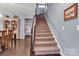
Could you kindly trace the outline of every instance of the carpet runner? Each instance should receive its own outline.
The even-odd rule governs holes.
[[[41,56],[48,56],[46,55],[51,56],[53,55],[54,57],[54,55],[59,56],[60,54],[60,50],[57,45],[57,41],[56,43],[54,36],[53,38],[53,34],[52,34],[48,25],[43,15],[39,15],[41,16],[36,16],[36,23],[35,36],[35,42],[33,52],[34,50],[34,55]]]

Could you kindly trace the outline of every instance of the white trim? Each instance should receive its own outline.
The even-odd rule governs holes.
[[[54,36],[56,43],[57,41],[57,46],[58,46],[60,50],[60,54],[63,56],[65,56],[62,51],[61,47],[58,42],[56,37],[55,34],[51,28],[51,27],[48,21],[46,16],[44,15],[48,25],[53,35],[53,38]]]

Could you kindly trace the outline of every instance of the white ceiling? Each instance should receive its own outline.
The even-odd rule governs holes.
[[[35,11],[36,5],[35,3],[0,3],[0,13],[2,13],[4,15],[10,15],[8,16],[13,15],[13,16],[16,15],[20,15],[28,17],[32,16],[31,17],[35,15]]]

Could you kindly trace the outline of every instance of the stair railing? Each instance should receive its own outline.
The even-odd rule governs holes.
[[[36,18],[34,17],[32,25],[31,34],[31,46],[30,55],[34,55],[34,50],[33,52],[34,46],[35,38],[35,34],[36,22]]]

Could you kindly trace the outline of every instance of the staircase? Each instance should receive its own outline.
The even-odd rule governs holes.
[[[35,42],[33,52],[34,50],[34,55],[44,56],[49,55],[47,56],[54,55],[58,55],[59,57],[60,53],[60,50],[57,45],[57,41],[56,43],[54,36],[53,38],[53,35],[50,30],[48,25],[43,15],[39,15],[41,16],[36,16],[36,23],[35,36]]]

